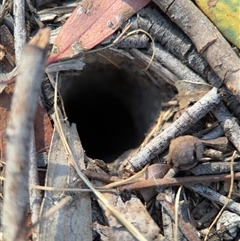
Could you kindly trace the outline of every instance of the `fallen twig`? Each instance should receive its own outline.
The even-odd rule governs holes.
[[[220,175],[216,175],[194,176],[187,177],[167,178],[163,178],[159,179],[138,181],[134,183],[125,185],[118,188],[120,192],[121,191],[125,189],[131,190],[144,189],[153,187],[164,186],[170,186],[189,185],[191,184],[202,183],[217,182],[231,179],[231,175],[227,174],[218,174]],[[239,180],[240,178],[240,172],[236,172],[234,176],[234,180]]]
[[[11,109],[11,113],[9,122],[6,133],[7,137],[7,153],[6,176],[6,180],[4,188],[3,222],[3,230],[4,240],[26,240],[26,213],[29,200],[29,186],[28,182],[29,168],[29,155],[31,135],[38,97],[40,90],[41,80],[44,72],[46,55],[45,49],[48,43],[49,29],[47,28],[42,30],[35,36],[31,42],[24,47],[16,83]]]
[[[194,192],[199,194],[204,197],[212,201],[220,204],[223,205],[228,201],[228,198],[222,195],[208,187],[205,186],[201,184],[197,184],[195,185],[186,185],[186,187]],[[227,205],[227,209],[231,210],[231,211],[240,215],[240,207],[239,203],[236,202],[231,199],[230,199]],[[229,176],[229,180],[231,179],[231,175],[229,173],[228,178]],[[239,177],[240,173],[237,173],[237,177],[238,175]],[[234,174],[234,179],[235,181],[236,177]]]
[[[25,1],[19,0],[14,0],[13,9],[15,22],[14,31],[15,48],[15,52],[16,62],[18,64],[21,58],[22,53],[24,45],[26,42],[26,36],[25,17]]]

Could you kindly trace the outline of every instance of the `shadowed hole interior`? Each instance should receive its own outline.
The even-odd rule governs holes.
[[[104,160],[106,162],[111,162],[127,150],[137,147],[143,141],[145,134],[149,129],[160,110],[159,100],[156,101],[156,94],[151,92],[151,88],[147,89],[135,76],[129,76],[123,71],[109,65],[107,66],[99,64],[87,65],[80,73],[70,73],[61,77],[61,91],[67,115],[71,123],[76,123],[81,142],[88,157]]]

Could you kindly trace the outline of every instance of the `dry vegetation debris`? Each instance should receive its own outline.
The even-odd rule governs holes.
[[[106,1],[98,6],[99,1],[84,0],[79,2],[32,1],[26,0],[26,9],[23,1],[2,2],[0,16],[0,154],[4,184],[3,203],[0,207],[4,240],[26,240],[27,235],[32,240],[195,240],[238,240],[240,236],[239,182],[240,176],[239,154],[240,150],[240,104],[240,63],[238,49],[234,49],[214,26],[190,0],[167,1],[128,1]],[[49,119],[45,121],[40,135],[34,133],[34,121],[37,104],[41,105]],[[46,148],[46,133],[51,133],[51,145]],[[12,95],[13,99],[11,109],[8,105]],[[26,218],[26,212],[30,213],[31,220]],[[39,177],[45,184],[39,185]],[[41,172],[47,173],[42,179]],[[50,54],[47,60],[47,49]]]

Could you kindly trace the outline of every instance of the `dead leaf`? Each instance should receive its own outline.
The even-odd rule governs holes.
[[[71,15],[63,27],[56,39],[53,48],[52,52],[47,62],[49,64],[65,58],[73,57],[75,55],[83,51],[91,49],[109,36],[118,29],[121,24],[145,6],[151,1],[149,0],[137,0],[139,1],[131,0],[104,0],[106,1],[98,0],[83,0],[77,7]]]
[[[186,80],[175,81],[175,85],[178,91],[178,96],[180,109],[183,109],[189,106],[189,104],[197,101],[201,98],[208,92],[212,89],[212,86],[205,83],[195,82],[190,81]]]

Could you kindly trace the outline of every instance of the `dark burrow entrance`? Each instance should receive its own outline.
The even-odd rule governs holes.
[[[129,72],[117,68],[112,65],[99,63],[92,63],[85,66],[83,70],[79,72],[71,72],[65,73],[60,77],[61,91],[67,115],[71,123],[76,123],[81,142],[86,153],[90,157],[96,159],[101,159],[107,162],[111,162],[127,150],[135,148],[141,144],[147,132],[154,122],[159,114],[160,110],[161,95],[159,89],[146,78],[139,76],[133,70]]]

